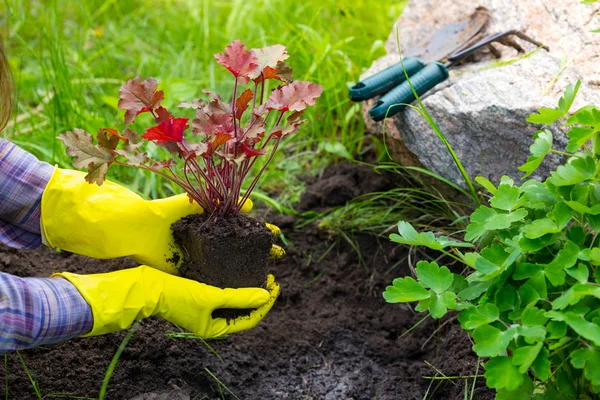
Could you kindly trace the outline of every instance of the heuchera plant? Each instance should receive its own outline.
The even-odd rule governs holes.
[[[391,235],[391,241],[416,246],[424,246],[441,252],[468,267],[464,274],[457,274],[434,262],[420,261],[416,268],[416,279],[409,277],[398,278],[385,290],[384,297],[390,303],[417,301],[417,311],[427,312],[432,318],[441,318],[450,310],[459,311],[458,320],[474,341],[473,349],[485,362],[486,385],[497,390],[497,399],[593,399],[600,393],[600,183],[600,109],[593,106],[584,107],[570,115],[569,111],[579,86],[568,87],[557,108],[543,108],[527,121],[547,126],[562,118],[569,129],[567,145],[565,151],[553,149],[553,133],[544,127],[535,134],[530,157],[519,169],[529,175],[536,170],[548,153],[558,153],[566,157],[566,162],[556,168],[544,182],[531,179],[518,186],[508,177],[503,177],[498,187],[482,177],[476,180],[490,193],[489,206],[483,204],[471,214],[464,242],[436,236],[431,232],[418,233],[408,222],[399,222],[399,233]],[[476,252],[462,252],[460,248],[474,247],[481,248]]]
[[[86,181],[100,185],[104,182],[109,166],[117,164],[153,171],[180,186],[190,198],[215,216],[233,215],[237,213],[256,185],[284,137],[296,133],[305,120],[301,119],[304,109],[315,104],[323,89],[320,85],[308,82],[292,81],[292,69],[284,62],[289,56],[284,46],[278,45],[249,50],[238,39],[227,46],[223,53],[214,55],[217,61],[231,72],[235,79],[231,102],[226,102],[217,94],[203,91],[211,100],[196,99],[191,102],[180,103],[179,107],[196,109],[196,115],[191,124],[191,133],[200,139],[193,142],[183,136],[189,128],[188,118],[177,118],[161,104],[165,94],[157,89],[158,83],[153,77],[143,81],[138,77],[126,82],[120,89],[118,108],[125,111],[124,122],[129,126],[139,114],[150,113],[157,125],[149,127],[141,137],[129,128],[120,133],[114,128],[102,128],[98,131],[96,144],[88,132],[77,128],[59,136],[67,147],[67,154],[74,157],[73,166],[87,169]],[[178,168],[175,159],[153,160],[142,148],[143,139],[155,143],[183,161],[183,168]],[[241,185],[258,157],[268,155],[267,160],[240,200]],[[281,81],[282,85],[265,95],[265,80]],[[270,142],[275,144],[268,149]]]

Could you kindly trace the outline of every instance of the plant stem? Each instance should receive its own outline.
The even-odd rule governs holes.
[[[266,168],[272,160],[277,149],[280,143],[279,139],[273,148],[267,161],[256,176],[244,195],[244,196],[238,205],[236,209],[239,211],[241,207],[246,201],[256,185],[258,181],[264,172]]]
[[[569,157],[572,157],[574,154],[557,150],[553,149],[550,149],[550,152],[557,154],[562,155]]]
[[[262,105],[264,100],[264,96],[265,82],[264,75],[261,71],[262,82],[261,80],[261,92],[260,101],[260,105]]]
[[[256,101],[256,95],[258,87],[258,85],[255,81],[255,85],[253,93],[253,100],[251,112],[251,115],[253,118],[254,114],[255,107]],[[261,75],[262,77],[262,73],[261,71]]]
[[[238,133],[236,119],[236,108],[235,110],[236,104],[236,100],[238,84],[238,80],[236,76],[235,80],[233,92],[233,97],[231,103],[234,128],[234,136],[237,140],[238,136]]]
[[[424,379],[439,380],[448,380],[461,379],[465,379],[482,377],[485,375],[467,375],[463,376],[425,376],[421,377]]]
[[[245,169],[242,176],[246,176],[247,174],[253,166],[257,159],[257,157],[254,157],[249,163]],[[269,141],[275,136],[271,134],[264,142],[260,148],[260,150],[262,150],[267,146],[269,142]],[[280,115],[276,124],[272,129],[272,130],[278,127],[280,125],[278,125],[282,118],[284,113],[282,112]],[[266,120],[270,116],[271,112],[269,112],[266,119],[265,118],[265,122],[266,124]]]
[[[226,199],[228,194],[228,189],[223,180],[218,170],[214,172],[214,175],[217,181],[221,187],[223,191],[221,195],[221,199]],[[211,166],[216,169],[216,167],[212,158],[207,159],[209,160]]]
[[[174,178],[158,170],[155,170],[147,166],[143,165],[132,165],[116,160],[112,163],[119,165],[129,167],[137,168],[153,172],[171,181],[181,187],[187,192],[193,192],[193,188],[192,188],[186,183],[174,175]]]
[[[210,203],[206,197],[204,190],[199,190],[194,192],[194,194],[193,198],[203,209],[207,209],[210,207]],[[187,159],[184,163],[184,175],[189,185],[193,187],[193,186],[189,179],[187,170],[188,168],[188,164]],[[194,176],[198,183],[199,186],[200,184],[198,177],[194,175]]]

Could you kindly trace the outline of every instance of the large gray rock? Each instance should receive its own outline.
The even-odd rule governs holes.
[[[499,66],[497,61],[507,61],[521,56],[513,48],[495,45],[503,56],[498,60],[485,50],[477,56],[475,61],[451,68],[450,79],[437,87],[423,99],[423,103],[462,161],[471,177],[482,175],[496,182],[504,173],[518,180],[523,174],[516,168],[525,162],[528,156],[533,133],[539,128],[526,122],[526,118],[541,107],[555,107],[562,92],[567,85],[581,79],[582,85],[573,109],[590,103],[600,105],[600,33],[589,32],[599,28],[598,5],[582,5],[579,0],[452,0],[410,0],[398,22],[402,49],[412,48],[445,24],[465,18],[481,5],[489,10],[490,20],[484,33],[488,34],[517,29],[550,47],[549,53],[540,49],[532,55],[508,65]],[[464,183],[445,146],[418,112],[408,108],[384,122],[376,123],[369,118],[368,111],[375,100],[363,103],[363,111],[368,131],[385,135],[394,158],[404,165],[422,166],[459,184]],[[386,44],[388,54],[375,62],[361,80],[399,61],[394,28]],[[540,179],[547,176],[560,160],[556,155],[550,155],[533,177]],[[556,148],[565,147],[567,139],[560,126],[552,126]],[[536,50],[533,44],[517,40],[528,51]]]

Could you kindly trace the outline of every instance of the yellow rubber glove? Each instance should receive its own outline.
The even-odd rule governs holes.
[[[158,316],[206,339],[250,329],[256,326],[270,310],[279,294],[280,288],[271,274],[267,279],[267,290],[258,288],[222,289],[179,277],[145,266],[102,274],[81,275],[64,272],[51,276],[65,278],[76,287],[91,307],[94,320],[92,331],[82,336],[95,336],[126,329],[135,321],[152,316]],[[212,311],[220,308],[256,308],[250,315],[232,320],[211,317]]]
[[[191,203],[185,194],[153,201],[145,200],[135,193],[113,182],[105,181],[101,187],[85,181],[83,172],[56,168],[42,196],[41,211],[42,234],[45,244],[72,252],[100,259],[115,258],[129,256],[138,262],[169,273],[176,274],[184,256],[175,242],[170,225],[189,214],[202,213],[202,208],[197,203]],[[281,247],[275,245],[271,252],[272,258],[280,258],[285,253]],[[241,211],[248,212],[252,207],[252,201],[248,199]],[[269,227],[275,234],[279,228]]]

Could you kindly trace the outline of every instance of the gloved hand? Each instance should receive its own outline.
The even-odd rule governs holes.
[[[203,338],[212,338],[253,328],[259,323],[272,307],[280,291],[280,287],[274,280],[273,274],[268,276],[266,290],[258,288],[222,289],[176,276],[145,266],[103,274],[81,275],[66,272],[54,274],[53,278],[60,277],[66,279],[76,287],[91,307],[94,320],[92,331],[82,336],[95,336],[126,329],[136,320],[152,316],[157,316],[169,321]],[[219,318],[213,319],[210,314],[217,308],[257,308],[249,316],[241,317],[229,321]]]
[[[184,256],[176,244],[170,227],[172,223],[188,215],[203,212],[202,208],[196,203],[191,203],[185,194],[158,200],[148,201],[131,191],[115,183],[106,180],[102,186],[90,184],[84,180],[85,173],[77,171],[56,168],[42,196],[41,213],[42,236],[45,244],[79,254],[101,259],[129,256],[138,262],[176,275]],[[281,247],[274,245],[271,251],[272,258],[281,258],[285,253]],[[252,201],[248,199],[241,211],[248,212],[252,207]],[[277,235],[279,230],[276,226],[266,225]]]

